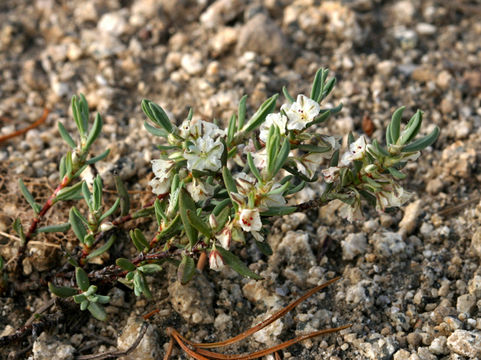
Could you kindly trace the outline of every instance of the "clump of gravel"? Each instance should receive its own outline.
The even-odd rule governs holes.
[[[198,117],[226,121],[235,110],[242,95],[247,93],[250,114],[266,98],[286,85],[291,93],[307,93],[316,70],[324,65],[339,79],[327,105],[344,104],[343,111],[318,132],[343,135],[351,131],[361,134],[363,117],[374,125],[373,138],[381,139],[393,109],[404,104],[408,114],[419,108],[426,112],[422,133],[429,133],[435,125],[441,127],[440,139],[409,167],[405,186],[415,194],[409,206],[379,214],[369,210],[365,221],[350,225],[339,218],[335,201],[318,211],[292,215],[276,220],[267,240],[276,253],[268,259],[251,246],[239,253],[264,280],[256,282],[241,278],[231,271],[205,273],[201,285],[208,290],[206,313],[173,305],[171,295],[180,291],[166,271],[153,280],[156,289],[153,302],[117,292],[117,300],[107,308],[111,319],[104,324],[88,317],[67,329],[59,328],[35,339],[31,351],[27,342],[0,349],[0,358],[27,349],[22,355],[35,359],[52,358],[51,346],[63,349],[55,358],[70,359],[77,355],[114,349],[120,331],[128,332],[138,324],[137,317],[156,308],[160,309],[145,341],[159,341],[161,353],[169,340],[163,329],[172,326],[196,341],[217,341],[236,335],[293,300],[308,289],[339,274],[342,279],[304,303],[272,327],[227,351],[234,353],[257,350],[307,332],[351,323],[353,327],[329,336],[312,339],[284,350],[284,359],[471,359],[481,357],[481,226],[480,177],[481,109],[480,7],[468,1],[405,0],[391,3],[374,0],[331,1],[281,0],[226,1],[76,0],[66,2],[17,0],[0,4],[0,94],[1,136],[33,123],[47,106],[51,111],[46,123],[22,136],[0,144],[0,192],[2,199],[0,217],[0,254],[9,260],[18,245],[10,236],[12,220],[20,214],[24,220],[31,216],[16,187],[18,178],[36,178],[37,194],[45,197],[58,180],[58,163],[66,147],[58,135],[56,124],[60,120],[69,131],[75,128],[69,112],[69,99],[75,93],[84,93],[93,111],[101,111],[105,121],[104,133],[93,149],[97,155],[107,146],[112,152],[99,169],[107,187],[113,189],[112,173],[116,170],[132,190],[146,191],[139,198],[148,196],[149,161],[157,156],[157,140],[144,130],[140,101],[145,97],[161,104],[174,122],[181,123],[192,105]],[[30,258],[30,284],[15,286],[0,298],[0,336],[19,328],[49,296],[41,281],[60,260],[57,250],[39,247]],[[315,185],[304,190],[295,200],[311,199],[319,191]],[[63,243],[67,248],[75,246],[68,236],[46,241]],[[124,349],[131,335],[118,338]],[[197,289],[183,289],[191,298]]]

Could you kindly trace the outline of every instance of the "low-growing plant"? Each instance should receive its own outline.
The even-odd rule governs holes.
[[[196,261],[203,261],[208,257],[209,268],[218,272],[226,265],[247,278],[262,279],[236,255],[240,248],[252,241],[265,256],[273,253],[265,239],[273,217],[321,206],[335,200],[343,201],[338,214],[351,221],[362,219],[362,204],[366,203],[380,211],[403,205],[411,196],[400,183],[406,176],[403,169],[407,163],[418,159],[421,150],[433,144],[439,133],[437,126],[428,136],[416,138],[421,129],[423,113],[418,109],[406,125],[402,125],[403,106],[395,111],[387,127],[384,141],[370,140],[363,135],[348,134],[346,147],[342,152],[342,139],[325,133],[322,124],[341,110],[342,104],[328,109],[320,106],[335,86],[335,78],[328,79],[328,69],[320,69],[316,74],[309,97],[300,93],[295,99],[284,87],[285,103],[276,111],[277,94],[266,100],[251,116],[247,116],[246,95],[241,99],[236,113],[231,116],[225,129],[218,123],[195,118],[192,108],[182,123],[178,126],[171,121],[162,107],[149,100],[142,100],[142,109],[148,119],[144,123],[145,129],[159,139],[156,145],[162,155],[152,162],[153,177],[149,184],[154,195],[151,203],[140,209],[131,209],[128,193],[120,178],[116,178],[117,198],[111,206],[105,205],[102,179],[98,174],[90,184],[80,178],[84,170],[107,157],[109,149],[97,156],[90,157],[91,147],[102,131],[102,118],[98,113],[91,127],[89,109],[84,96],[72,97],[72,110],[78,134],[74,136],[59,122],[59,133],[70,148],[62,158],[59,167],[60,183],[44,205],[39,205],[20,179],[20,189],[35,214],[26,232],[18,219],[13,226],[22,242],[17,263],[21,265],[29,240],[43,232],[65,232],[72,228],[81,249],[65,258],[75,269],[76,286],[67,287],[58,285],[54,276],[49,284],[50,291],[57,296],[71,299],[100,320],[106,320],[104,305],[110,301],[108,296],[98,294],[97,282],[108,283],[120,282],[133,290],[136,296],[153,297],[146,278],[160,272],[167,261],[177,266],[178,279],[184,285],[196,274]],[[157,222],[156,234],[148,234],[138,228],[129,229],[129,237],[137,251],[136,257],[112,259],[112,263],[101,269],[91,267],[89,260],[108,252],[118,239],[115,229],[131,219],[147,218]],[[68,223],[39,227],[45,215],[57,202],[68,201],[86,202],[86,206],[71,206]],[[295,197],[306,185],[320,181],[322,190],[319,198],[296,205]],[[171,330],[171,335],[180,343],[190,343]]]

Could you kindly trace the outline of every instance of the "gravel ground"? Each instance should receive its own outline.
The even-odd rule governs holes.
[[[38,336],[30,349],[28,340],[0,350],[0,358],[71,359],[78,355],[129,347],[140,328],[138,317],[156,308],[161,309],[131,359],[160,358],[169,339],[163,330],[170,325],[196,341],[214,341],[238,334],[323,281],[338,275],[342,278],[323,293],[314,296],[283,319],[226,352],[235,353],[262,349],[306,332],[352,323],[352,327],[339,333],[306,341],[284,351],[283,359],[481,359],[481,202],[479,197],[481,133],[481,6],[476,1],[408,0],[399,1],[353,0],[340,2],[305,0],[163,0],[3,0],[0,5],[0,136],[33,123],[47,106],[51,112],[46,122],[24,135],[0,144],[0,255],[9,260],[17,247],[10,224],[19,215],[25,222],[31,215],[24,200],[18,197],[17,182],[20,176],[39,198],[45,198],[58,181],[57,165],[66,147],[56,132],[58,120],[71,130],[75,127],[69,115],[69,98],[76,93],[84,93],[92,109],[104,114],[105,130],[93,151],[99,153],[108,146],[112,155],[98,168],[108,188],[113,188],[112,171],[117,170],[133,191],[136,205],[150,197],[147,184],[151,159],[157,156],[154,139],[142,128],[141,98],[148,98],[162,105],[179,124],[185,118],[190,104],[202,118],[227,121],[243,94],[249,94],[249,112],[285,85],[293,93],[306,93],[318,67],[328,67],[339,81],[329,100],[333,105],[343,101],[344,109],[324,129],[330,134],[362,133],[367,122],[375,126],[371,137],[381,139],[392,110],[403,104],[411,114],[418,108],[425,110],[424,134],[436,125],[441,128],[440,138],[408,171],[407,188],[416,194],[407,207],[380,214],[370,211],[366,221],[350,224],[338,218],[336,202],[308,214],[296,213],[277,220],[268,238],[275,255],[265,258],[253,246],[240,251],[241,257],[266,279],[257,282],[242,279],[231,271],[206,272],[184,288],[175,283],[175,273],[169,268],[153,281],[156,289],[153,302],[137,299],[123,288],[111,289],[110,318],[105,324],[82,315]],[[0,335],[7,335],[19,327],[50,297],[43,284],[60,260],[57,247],[32,244],[25,272],[28,281],[10,286],[0,299]],[[39,239],[45,242],[73,247],[70,234]],[[303,190],[296,200],[309,199],[319,190],[315,187]],[[61,207],[47,219],[54,222],[65,218]],[[186,359],[179,351],[173,358]]]

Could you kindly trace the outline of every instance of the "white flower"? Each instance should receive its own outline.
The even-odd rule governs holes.
[[[224,262],[220,253],[214,248],[210,253],[209,256],[209,263],[210,269],[217,271],[218,271],[222,270],[224,266]]]
[[[272,207],[283,206],[287,203],[284,197],[281,193],[268,194],[271,192],[277,189],[279,189],[282,185],[278,183],[275,183],[271,188],[268,193],[263,196],[260,203],[261,207],[267,207],[265,208]]]
[[[347,166],[349,165],[351,161],[355,160],[359,160],[363,158],[366,152],[366,144],[367,146],[366,138],[362,135],[354,142],[350,144],[349,149],[350,150],[345,153],[344,152],[341,162],[342,165]]]
[[[149,183],[152,188],[153,193],[157,195],[165,194],[170,190],[171,180],[171,171],[175,163],[175,162],[171,160],[156,159],[151,161],[152,165],[153,172],[155,176]]]
[[[224,145],[218,140],[214,141],[211,137],[200,137],[192,141],[194,144],[190,146],[188,151],[184,153],[184,157],[187,161],[187,167],[190,171],[195,169],[201,171],[205,170],[216,171],[222,166],[221,157],[224,150]]]
[[[339,215],[343,218],[347,219],[350,222],[361,220],[363,219],[363,216],[360,205],[360,201],[355,201],[352,205],[345,203],[342,204],[338,211]]]
[[[254,164],[257,168],[262,170],[263,169],[267,166],[267,150],[265,146],[262,150],[252,153],[254,161]]]
[[[288,118],[287,129],[290,130],[301,130],[305,128],[307,124],[313,121],[315,117],[319,114],[320,110],[319,104],[315,101],[301,94],[297,96],[297,101],[289,105],[285,104],[281,107],[281,111],[285,112]]]
[[[258,209],[249,209],[243,208],[245,209],[241,209],[239,217],[240,217],[239,222],[243,230],[247,232],[258,231],[260,231],[262,227],[262,224],[259,211]]]
[[[327,183],[332,183],[338,179],[339,175],[339,167],[330,167],[326,169],[323,169],[321,172],[324,178],[324,181]]]
[[[186,185],[187,190],[190,194],[193,200],[197,202],[205,200],[213,195],[214,191],[214,186],[204,182],[202,182],[194,178],[194,180]]]
[[[310,153],[300,158],[296,159],[297,169],[298,167],[299,172],[309,178],[313,178],[317,169],[322,161],[325,157],[325,153]]]
[[[286,126],[288,119],[284,114],[278,113],[274,113],[276,114],[271,114],[267,115],[265,122],[260,126],[260,131],[259,138],[265,143],[267,142],[267,138],[271,127],[275,125],[279,128],[281,136],[286,134]]]
[[[243,172],[240,172],[234,176],[239,193],[243,195],[247,196],[250,191],[252,190],[255,185],[256,181],[256,179]]]
[[[224,136],[225,132],[219,128],[216,124],[209,122],[197,119],[190,120],[186,120],[181,124],[180,131],[181,136],[185,138],[191,137],[195,139],[202,137],[206,137],[215,138],[219,136]]]
[[[227,250],[229,249],[232,237],[232,232],[229,226],[226,226],[219,234],[215,235],[216,238],[220,243],[223,248]]]
[[[377,199],[376,210],[380,211],[384,211],[385,208],[394,207],[400,207],[410,199],[411,193],[406,191],[399,185],[393,183],[393,188],[382,191],[375,194]]]

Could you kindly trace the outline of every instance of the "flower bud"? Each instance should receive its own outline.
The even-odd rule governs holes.
[[[104,222],[106,223],[102,223],[99,228],[100,231],[103,232],[107,231],[115,227],[114,226],[111,222]]]
[[[227,250],[229,249],[232,237],[232,233],[231,229],[227,226],[226,225],[220,234],[216,235],[216,238],[220,243],[223,248]]]
[[[216,249],[214,249],[210,252],[209,257],[209,265],[212,270],[219,271],[224,267],[224,262],[221,255],[220,254]]]
[[[212,229],[216,228],[218,225],[217,219],[216,218],[214,214],[212,212],[209,217],[209,223]]]

